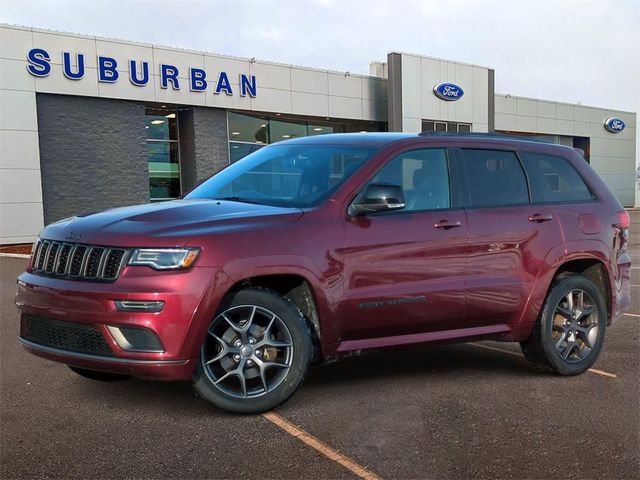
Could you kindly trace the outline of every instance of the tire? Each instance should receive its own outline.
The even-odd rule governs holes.
[[[83,377],[93,380],[105,382],[112,382],[126,380],[132,377],[131,376],[124,374],[104,372],[85,369],[69,366],[71,370]]]
[[[287,400],[301,384],[306,376],[312,355],[311,333],[303,315],[290,301],[270,290],[264,288],[248,287],[228,295],[208,328],[208,332],[200,350],[193,377],[193,386],[196,393],[209,403],[221,409],[235,413],[260,413],[271,409]]]
[[[579,273],[557,279],[551,288],[529,339],[520,344],[525,357],[531,362],[543,370],[567,376],[581,374],[594,364],[603,346],[607,323],[607,313],[606,304],[602,293],[592,281]]]

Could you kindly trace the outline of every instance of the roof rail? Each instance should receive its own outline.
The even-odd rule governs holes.
[[[418,133],[418,135],[428,137],[432,136],[436,137],[440,136],[461,137],[497,138],[542,143],[550,143],[544,139],[536,138],[535,136],[517,135],[506,134],[497,132],[454,132],[432,131]]]
[[[512,136],[493,132],[455,132],[433,131],[426,131],[418,134],[421,136],[477,136],[482,137],[487,136],[491,137],[502,136],[506,136],[510,137]]]

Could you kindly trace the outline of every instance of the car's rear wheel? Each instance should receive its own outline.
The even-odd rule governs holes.
[[[124,374],[105,372],[97,371],[70,366],[68,367],[76,373],[88,379],[106,382],[110,382],[126,380],[132,377],[131,376]]]
[[[575,375],[584,372],[595,362],[602,348],[606,329],[607,319],[606,304],[602,294],[596,285],[583,275],[576,274],[559,279],[549,291],[541,313],[534,327],[531,337],[520,345],[526,358],[543,369],[566,375]]]
[[[298,387],[304,379],[310,362],[312,351],[310,331],[301,312],[286,299],[272,291],[261,288],[245,288],[228,296],[218,313],[211,323],[201,349],[194,376],[194,389],[203,398],[217,407],[236,413],[256,413],[268,410],[285,401]]]

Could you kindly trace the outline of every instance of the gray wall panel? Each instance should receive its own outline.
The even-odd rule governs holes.
[[[149,201],[149,189],[143,105],[124,101],[75,96],[37,94],[37,105],[42,186],[45,224],[76,214]]]
[[[195,155],[195,160],[197,171],[196,177],[198,182],[202,181],[225,167],[229,164],[229,152],[227,128],[227,115],[226,110],[220,109],[201,107],[194,107],[194,133],[196,144]]]

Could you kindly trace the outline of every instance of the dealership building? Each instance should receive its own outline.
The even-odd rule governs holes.
[[[5,25],[0,25],[0,244],[30,243],[44,225],[73,215],[118,206],[176,198],[218,170],[265,145],[295,137],[341,132],[399,131],[498,132],[580,148],[587,160],[625,206],[635,203],[636,113],[495,93],[494,69],[413,54],[392,52],[382,61],[371,62],[369,76],[110,39]]]

